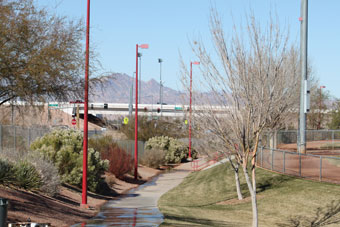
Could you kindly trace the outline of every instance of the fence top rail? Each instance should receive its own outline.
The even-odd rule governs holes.
[[[289,151],[277,149],[262,147],[260,148],[263,150],[275,151],[282,152],[295,155],[306,156],[312,157],[325,158],[335,159],[340,160],[340,157],[328,156],[320,155],[310,154],[306,154],[300,153]]]
[[[318,130],[308,129],[310,130],[306,130],[306,132],[339,132],[340,134],[340,130],[336,130],[326,129]],[[278,130],[277,133],[296,133],[299,131],[297,130]],[[270,133],[269,131],[268,133]]]

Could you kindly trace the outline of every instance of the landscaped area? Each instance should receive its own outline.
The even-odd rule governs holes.
[[[229,165],[224,164],[207,170],[192,173],[177,187],[161,197],[159,201],[159,206],[161,211],[165,217],[165,222],[160,226],[251,226],[252,216],[251,202],[245,181],[240,174],[241,180],[241,186],[243,194],[246,198],[242,201],[237,200],[234,176],[233,172]],[[257,197],[259,217],[259,226],[320,226],[324,225],[331,226],[340,226],[340,186],[334,184],[322,183],[283,175],[257,168],[256,172],[257,176]]]

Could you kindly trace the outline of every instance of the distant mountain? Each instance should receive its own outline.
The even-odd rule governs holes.
[[[104,80],[103,87],[99,86],[96,86],[93,91],[94,95],[91,95],[89,99],[92,102],[123,103],[129,103],[130,91],[132,84],[133,86],[133,97],[135,97],[135,83],[134,79],[126,74],[115,73],[109,76]],[[156,80],[152,79],[146,82],[141,81],[141,88],[139,84],[139,90],[141,90],[141,98],[140,102],[146,104],[155,104],[160,101],[159,94],[160,88],[160,84]],[[185,96],[185,94],[183,93],[167,87],[163,87],[163,103],[172,104],[182,104]]]

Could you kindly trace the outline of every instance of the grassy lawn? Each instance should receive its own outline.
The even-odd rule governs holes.
[[[191,173],[181,184],[161,197],[158,204],[165,217],[165,221],[160,227],[173,226],[251,226],[252,217],[251,204],[245,181],[243,177],[241,179],[243,195],[247,198],[240,203],[237,199],[233,173],[229,165],[224,164],[205,171]],[[310,223],[320,221],[327,224],[326,226],[340,226],[340,186],[326,183],[320,183],[278,174],[267,171],[261,169],[257,169],[257,188],[259,219],[259,226],[318,226]]]

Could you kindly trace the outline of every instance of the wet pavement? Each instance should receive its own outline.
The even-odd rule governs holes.
[[[97,216],[85,223],[74,225],[74,227],[83,226],[89,227],[92,226],[120,226],[147,227],[159,226],[163,221],[163,216],[157,206],[157,201],[162,195],[176,186],[190,173],[191,169],[190,163],[187,163],[175,168],[172,172],[162,174],[156,177],[151,181],[144,184],[135,189],[131,190],[119,199],[107,202],[101,209]]]

